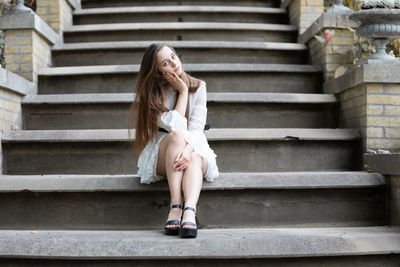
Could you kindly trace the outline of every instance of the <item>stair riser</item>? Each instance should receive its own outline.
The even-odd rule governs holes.
[[[327,104],[314,105],[310,104],[273,104],[267,103],[263,104],[249,103],[237,104],[239,103],[218,103],[212,102],[207,104],[208,111],[207,116],[207,121],[214,128],[337,128],[337,122],[335,119],[335,106]],[[24,129],[29,130],[51,130],[74,129],[120,129],[127,128],[127,115],[131,104],[90,104],[68,105],[53,104],[49,105],[45,104],[41,105],[23,105],[23,119]]]
[[[203,190],[197,208],[198,212],[197,221],[200,228],[222,228],[279,227],[310,226],[314,227],[341,226],[361,226],[382,225],[386,223],[386,205],[383,189],[375,188],[371,189],[342,189],[292,190],[257,190],[213,191]],[[0,206],[2,213],[0,220],[0,229],[86,229],[90,230],[103,229],[123,230],[132,229],[162,229],[167,218],[169,201],[169,192],[165,191],[159,192],[150,191],[144,192],[43,193],[24,192],[20,193],[6,193],[0,194]]]
[[[223,72],[225,73],[217,72],[190,72],[194,76],[207,82],[207,92],[265,92],[288,93],[320,93],[321,82],[321,77],[320,73],[298,73],[258,72]],[[56,76],[39,76],[39,94],[45,94],[92,93],[133,93],[135,86],[136,88],[137,73],[128,73],[124,74],[106,74],[84,75]]]
[[[177,51],[180,58],[183,63],[230,63],[273,64],[307,64],[307,56],[306,51],[287,51],[265,50],[226,49],[190,49],[178,48]],[[120,64],[141,64],[142,59],[145,49],[136,50],[130,49],[117,49],[113,50],[95,50],[67,51],[53,52],[53,62],[55,67],[68,66],[119,65]]]
[[[241,13],[215,12],[211,13],[197,12],[190,12],[158,13],[149,13],[111,14],[81,15],[74,15],[74,25],[96,24],[119,23],[132,23],[155,22],[222,22],[245,23],[257,23],[280,24],[287,24],[288,19],[286,14],[278,13],[267,14],[263,13]]]
[[[231,0],[227,1],[221,0],[200,0],[202,1],[194,0],[170,0],[166,1],[152,0],[141,1],[137,0],[115,0],[111,1],[107,0],[92,0],[90,1],[82,1],[82,8],[112,7],[129,6],[144,6],[179,5],[216,5],[223,6],[221,5],[232,6],[248,6],[271,7],[279,7],[281,2],[278,0],[270,0],[266,1],[260,0]]]
[[[91,42],[114,41],[147,41],[151,40],[178,41],[182,40],[187,41],[199,40],[218,41],[247,41],[270,42],[296,42],[297,33],[294,31],[266,31],[230,30],[198,30],[194,29],[190,30],[178,30],[129,30],[123,31],[117,30],[113,31],[79,32],[64,32],[64,43]]]
[[[399,267],[400,258],[400,254],[386,254],[382,255],[341,256],[329,257],[315,257],[271,258],[265,259],[261,258],[243,259],[195,259],[172,259],[168,260],[162,259],[151,260],[147,259],[139,260],[99,260],[75,259],[71,260],[61,259],[57,260],[53,259],[0,259],[0,262],[8,267],[37,266],[80,267],[107,267],[111,266],[116,267],[135,266],[158,267],[161,265],[165,267],[184,267],[188,266],[201,267],[207,267],[211,266],[220,267],[229,267],[234,266],[243,267],[252,266],[256,267],[261,266],[274,267],[278,266],[293,267],[326,266],[355,267],[374,267],[378,266],[395,267]]]
[[[291,140],[289,141],[209,141],[210,145],[217,155],[217,163],[221,172],[260,172],[293,171],[342,170],[360,170],[360,159],[359,142],[353,141],[301,141]],[[3,143],[3,170],[4,174],[132,174],[137,172],[137,158],[128,142],[92,142],[88,143],[80,142],[56,143],[58,142],[22,143]]]

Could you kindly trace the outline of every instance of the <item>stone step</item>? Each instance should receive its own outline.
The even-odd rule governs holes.
[[[157,0],[148,0],[144,1],[138,0],[115,0],[111,1],[105,0],[82,0],[81,3],[83,9],[91,8],[108,7],[115,7],[144,6],[175,5],[173,6],[180,5],[211,5],[209,6],[216,5],[243,6],[264,7],[279,7],[282,1],[278,0],[221,0],[164,0],[163,1]]]
[[[184,69],[195,77],[207,81],[207,92],[265,92],[288,93],[319,93],[322,81],[322,70],[320,66],[314,65],[265,64],[185,64]],[[40,94],[60,94],[83,93],[132,93],[136,85],[137,76],[140,65],[111,65],[105,66],[63,67],[43,68],[38,71],[39,78],[38,89]]]
[[[208,93],[207,114],[207,121],[214,128],[337,128],[336,112],[338,100],[335,95],[313,94],[248,93]],[[127,128],[127,116],[135,94],[126,93],[124,94],[65,94],[43,95],[28,95],[22,99],[23,115],[24,130],[50,130],[73,129],[122,129]],[[134,120],[132,126],[136,125]]]
[[[249,23],[233,23],[211,22],[166,22],[158,23],[156,22],[152,23],[124,23],[102,24],[80,25],[72,26],[64,31],[64,42],[68,43],[85,42],[120,41],[147,41],[151,40],[184,41],[204,40],[215,41],[246,41],[269,42],[296,42],[297,34],[297,27],[293,25],[277,24]]]
[[[269,42],[252,42],[198,41],[174,41],[176,42],[165,42],[175,48],[182,62],[187,63],[242,63],[263,64],[267,63],[280,64],[303,64],[307,63],[307,48],[304,44]],[[53,48],[52,53],[53,66],[77,66],[127,64],[140,64],[146,48],[154,42],[144,41],[126,41],[122,42],[103,42],[71,43],[63,44],[57,47]]]
[[[198,5],[184,6],[158,6],[115,7],[99,8],[83,9],[75,11],[73,15],[73,25],[95,24],[116,23],[130,23],[153,22],[223,22],[256,23],[267,23],[288,24],[288,18],[286,9],[281,8],[230,6]]]
[[[232,129],[211,129],[205,132],[210,144],[218,156],[217,162],[221,172],[251,172],[345,170],[360,170],[361,155],[360,148],[360,136],[357,130],[349,129],[250,129]],[[137,169],[136,165],[137,159],[133,148],[134,130],[131,131],[132,143],[129,142],[129,135],[125,128],[115,130],[44,130],[22,131],[4,131],[2,136],[3,150],[3,174],[10,174],[123,174],[136,173]]]
[[[19,259],[21,263],[28,262],[32,263],[39,262],[54,264],[58,263],[64,265],[79,266],[96,263],[103,266],[130,266],[139,264],[143,266],[183,266],[187,265],[198,266],[314,266],[373,266],[398,266],[400,250],[400,227],[336,227],[334,228],[258,228],[234,229],[200,229],[196,239],[183,239],[164,235],[158,230],[138,231],[33,231],[4,230],[0,232],[0,256],[5,261],[11,262]]]
[[[223,173],[212,183],[204,182],[200,199],[197,207],[198,213],[197,219],[200,228],[223,228],[262,227],[266,226],[283,227],[294,226],[298,227],[357,226],[383,225],[387,222],[385,190],[385,177],[380,174],[363,172],[280,172],[276,173]],[[113,229],[117,230],[148,229],[162,229],[168,214],[169,192],[166,180],[149,185],[140,183],[137,175],[1,175],[0,180],[0,206],[2,213],[0,220],[0,229]]]

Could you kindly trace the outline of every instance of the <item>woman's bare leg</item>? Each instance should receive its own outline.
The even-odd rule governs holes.
[[[185,203],[185,207],[192,207],[196,209],[197,203],[199,198],[202,185],[203,177],[207,169],[207,164],[206,160],[199,156],[197,153],[193,152],[189,165],[185,170],[183,175],[182,184],[182,188],[184,193]],[[194,212],[190,211],[186,211],[182,219],[182,222],[191,222],[195,223],[195,217]],[[196,228],[193,226],[184,226],[184,228]]]
[[[182,204],[182,181],[183,171],[176,171],[172,167],[179,152],[181,152],[185,145],[184,139],[182,135],[179,131],[174,131],[170,133],[161,141],[158,154],[157,167],[157,174],[164,176],[167,176],[171,200],[171,205],[178,204]],[[172,209],[169,214],[167,220],[180,220],[182,210],[178,209]],[[167,227],[173,227],[172,225]]]

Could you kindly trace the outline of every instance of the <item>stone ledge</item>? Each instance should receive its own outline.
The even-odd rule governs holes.
[[[238,30],[261,31],[297,31],[297,27],[293,25],[279,24],[246,23],[228,23],[206,22],[168,22],[164,23],[125,23],[103,24],[81,25],[76,25],[63,32],[67,33],[84,32],[93,32],[98,31],[102,32],[107,31],[115,31],[138,30],[195,30],[199,29],[204,30],[204,29],[211,30]]]
[[[114,14],[137,13],[167,13],[190,12],[209,13],[213,12],[224,13],[245,13],[278,14],[287,14],[286,10],[281,8],[261,7],[232,6],[194,6],[148,6],[128,7],[130,6],[123,7],[119,7],[93,8],[89,8],[80,10],[74,13],[74,15],[89,15]]]
[[[365,83],[400,83],[400,64],[391,64],[387,65],[383,64],[366,64],[362,65],[357,65],[351,70],[347,73],[335,79],[330,80],[324,83],[323,87],[324,93],[332,94],[336,94],[340,93],[345,90],[356,86]]]
[[[286,103],[301,104],[305,103],[310,104],[321,104],[337,103],[338,101],[337,96],[330,94],[304,94],[282,93],[207,93],[207,102],[232,103]],[[131,93],[106,93],[104,94],[62,94],[40,95],[27,95],[22,100],[22,104],[95,104],[108,103],[112,104],[119,103],[132,103],[135,95]]]
[[[81,1],[79,0],[66,0],[69,5],[74,9],[77,10],[81,9]]]
[[[301,43],[306,43],[312,38],[316,35],[319,35],[324,29],[331,28],[357,28],[358,24],[348,18],[350,14],[346,15],[340,15],[324,13],[301,34],[299,35],[298,40]]]
[[[212,183],[203,183],[203,190],[234,190],[267,189],[276,190],[289,189],[293,190],[298,189],[319,189],[364,188],[377,187],[386,185],[385,177],[380,174],[375,173],[357,172],[349,172],[299,172],[235,173],[221,173],[219,177]],[[155,183],[151,185],[145,185],[140,183],[140,178],[136,175],[0,175],[0,193],[5,193],[26,191],[39,192],[94,192],[98,191],[105,192],[131,192],[154,191],[168,191],[168,184],[166,180]]]
[[[256,50],[286,50],[305,51],[307,50],[307,46],[303,44],[295,43],[269,42],[261,42],[219,41],[165,41],[165,43],[170,45],[177,49],[184,48],[198,49],[211,48],[218,48]],[[150,45],[158,41],[127,41],[113,42],[91,42],[69,43],[64,43],[52,48],[53,51],[57,51],[86,50],[101,49],[103,50],[108,49],[112,50],[117,49],[146,49]]]
[[[400,175],[400,153],[393,153],[389,154],[364,154],[364,162],[367,167],[371,169],[375,172],[377,172],[388,175]]]
[[[70,231],[64,230],[58,231],[0,230],[0,257],[27,258],[78,259],[176,259],[229,258],[227,259],[293,257],[370,255],[400,253],[400,227],[339,227],[337,228],[260,228],[238,229],[200,229],[196,239],[189,239],[173,238],[163,235],[161,231],[151,230],[129,231]]]
[[[184,64],[185,71],[192,72],[291,72],[295,73],[316,72],[321,72],[322,70],[321,66],[315,65],[305,65],[283,64]],[[62,67],[42,68],[38,71],[38,75],[45,76],[83,75],[107,74],[120,73],[138,73],[141,65],[107,65],[105,66],[93,66],[71,67]]]
[[[217,129],[210,129],[204,133],[210,141],[230,141],[234,140],[263,141],[290,141],[294,140],[315,141],[338,141],[336,140],[347,141],[357,140],[361,137],[357,129],[327,129],[281,128],[283,129],[255,128],[238,129],[232,128],[221,128]],[[1,141],[5,143],[12,142],[126,142],[129,140],[128,129],[102,129],[100,130],[31,130],[9,131],[4,131],[3,136]],[[135,135],[134,128],[131,132],[132,139]]]
[[[20,13],[18,14],[5,14],[0,16],[0,30],[8,30],[12,29],[16,30],[25,29],[33,29],[37,32],[44,38],[53,45],[57,43],[60,37],[50,26],[37,15],[34,13]]]
[[[23,78],[18,75],[11,72],[5,69],[0,67],[0,89],[4,88],[5,89],[21,95],[29,95],[36,94],[36,84],[29,81]]]

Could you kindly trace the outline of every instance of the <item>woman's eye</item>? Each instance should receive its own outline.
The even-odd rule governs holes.
[[[161,65],[165,66],[169,63],[167,62],[165,62]]]
[[[176,57],[176,55],[172,55],[172,58],[175,59]]]

